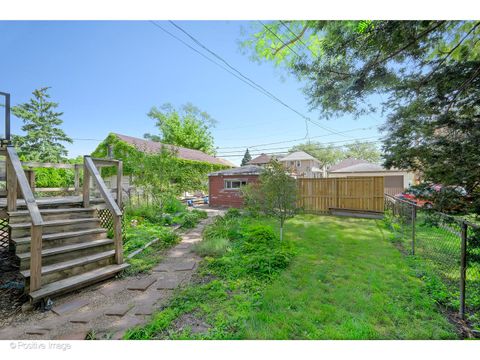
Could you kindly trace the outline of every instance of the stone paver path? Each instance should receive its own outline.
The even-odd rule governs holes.
[[[195,271],[200,259],[192,250],[193,244],[201,240],[201,235],[204,227],[214,216],[222,214],[220,210],[206,209],[209,217],[198,225],[195,229],[183,234],[181,243],[169,250],[161,261],[150,273],[122,279],[114,279],[68,295],[54,300],[55,304],[52,310],[44,313],[37,311],[23,313],[14,318],[11,324],[0,330],[0,339],[11,339],[72,340],[85,339],[88,333],[94,334],[95,338],[106,339],[120,339],[128,329],[147,322],[156,309],[160,309],[169,299],[176,288],[188,282]]]

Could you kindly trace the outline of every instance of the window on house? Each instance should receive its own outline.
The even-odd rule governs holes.
[[[301,161],[297,161],[296,166],[299,167],[301,166]]]
[[[290,161],[290,166],[294,166],[295,164],[295,162],[294,161]]]
[[[242,186],[246,185],[247,183],[247,181],[245,180],[241,180],[234,179],[230,180],[224,180],[224,188],[230,190],[234,190],[238,189]]]

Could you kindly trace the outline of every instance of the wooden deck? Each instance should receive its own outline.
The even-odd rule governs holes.
[[[40,197],[35,199],[39,207],[46,207],[64,205],[82,206],[83,202],[83,198],[80,194],[76,196],[48,197]],[[0,217],[6,215],[7,203],[7,198],[0,198]],[[101,198],[90,198],[90,205],[97,205],[101,207],[105,204],[104,200]],[[26,205],[24,199],[17,199],[17,206],[20,210],[26,208]],[[115,194],[112,195],[115,197]]]

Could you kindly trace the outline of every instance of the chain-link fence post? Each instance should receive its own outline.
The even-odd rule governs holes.
[[[467,225],[464,221],[461,224],[461,246],[460,269],[460,303],[459,314],[462,319],[466,318],[465,317],[465,291],[466,277],[467,255],[466,249],[467,247]]]
[[[411,218],[412,234],[412,255],[415,255],[415,251],[416,233],[416,207],[415,205],[411,205],[412,209],[411,210]]]

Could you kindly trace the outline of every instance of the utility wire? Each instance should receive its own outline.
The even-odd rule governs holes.
[[[227,61],[222,57],[212,50],[207,47],[196,38],[179,25],[172,21],[169,21],[172,25],[182,32],[199,46],[219,60],[225,64],[229,68],[237,74],[246,81],[250,83],[265,95],[276,101],[291,111],[295,113],[301,117],[306,121],[310,122],[326,131],[336,135],[338,134],[338,132],[323,125],[319,124],[300,112],[284,102],[268,90],[244,74],[233,66]],[[308,136],[308,125],[306,125],[306,134],[305,138],[309,137]],[[154,22],[154,24],[159,25]]]
[[[332,144],[335,144],[344,142],[348,142],[347,145],[349,144],[353,144],[358,141],[363,143],[364,141],[365,140],[378,139],[378,136],[372,136],[368,137],[355,139],[355,141],[347,140],[334,141],[330,142],[323,143],[315,148],[322,148],[322,146],[328,146]],[[277,150],[284,149],[288,150],[291,146],[281,146],[283,147],[263,148],[253,148],[254,151],[262,151]],[[224,154],[233,153],[237,153],[241,150],[233,150],[231,151],[220,151],[220,153]],[[245,148],[252,149],[252,147],[242,147],[242,149]],[[316,144],[311,144],[314,145]]]
[[[244,156],[244,153],[239,153],[235,154],[218,154],[215,156],[224,158],[225,157],[240,157]],[[289,151],[276,151],[272,152],[267,152],[265,153],[271,155],[274,154],[284,154],[288,152]],[[363,144],[373,144],[380,143],[383,141],[381,140],[375,140],[373,141],[363,142]],[[354,143],[346,143],[348,144],[344,144],[337,146],[333,146],[329,148],[341,148]],[[252,152],[250,153],[252,156],[256,156],[261,155],[266,152]]]
[[[253,148],[262,147],[260,146],[276,145],[286,143],[290,143],[304,140],[303,138],[299,138],[299,139],[286,140],[277,142],[269,143],[258,144],[249,146],[243,146],[221,147],[217,147],[217,150],[222,149],[234,149]],[[376,126],[369,126],[371,127],[362,128],[358,128],[346,130],[341,132],[342,133],[352,132],[362,130],[370,130]],[[330,136],[329,134],[325,134],[321,135],[310,137],[310,139],[321,138],[321,137]],[[358,139],[350,139],[353,140],[360,140]]]

